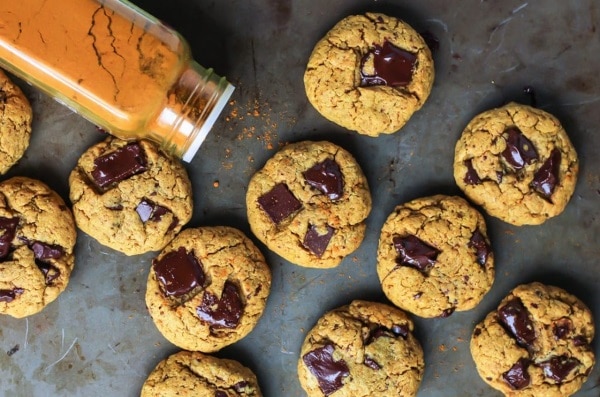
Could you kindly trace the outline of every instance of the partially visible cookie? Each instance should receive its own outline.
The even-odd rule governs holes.
[[[487,315],[485,319],[474,328],[470,344],[471,352],[479,374],[484,381],[507,396],[556,397],[569,396],[577,392],[586,380],[596,360],[591,345],[595,330],[592,314],[583,302],[563,289],[535,282],[516,287],[500,303],[497,309]]]
[[[455,147],[454,176],[457,184],[473,202],[483,207],[487,213],[513,225],[538,225],[553,217],[559,215],[565,208],[575,189],[579,166],[577,154],[559,120],[545,111],[525,105],[514,103],[510,103],[502,107],[485,111],[471,120],[463,132]]]
[[[0,313],[19,318],[35,314],[57,298],[66,289],[74,263],[74,255],[73,251],[76,240],[76,229],[72,214],[60,196],[42,182],[34,179],[22,177],[14,177],[0,183]]]
[[[184,229],[170,242],[153,261],[147,284],[146,303],[150,314],[159,331],[172,343],[186,350],[209,352],[214,352],[243,338],[256,326],[264,310],[270,290],[271,273],[263,255],[247,236],[235,228],[219,226]]]
[[[337,23],[315,46],[309,59],[304,76],[305,89],[309,101],[324,117],[345,128],[370,136],[393,133],[403,127],[413,114],[422,107],[430,93],[434,78],[434,68],[431,52],[423,38],[410,26],[397,18],[377,13],[367,13],[363,15],[351,15]]]
[[[142,387],[141,397],[170,397],[174,396],[231,397],[262,397],[256,376],[251,370],[234,360],[222,359],[196,352],[180,351],[161,361],[149,375]]]
[[[6,173],[23,155],[29,144],[31,132],[32,110],[29,102],[19,87],[12,82],[1,69],[0,72],[0,174]]]
[[[388,217],[381,230],[377,255],[377,272],[385,295],[397,306],[422,317],[447,317],[455,311],[464,311],[475,307],[490,289],[494,280],[494,258],[483,216],[465,200],[457,196],[436,195],[417,199],[396,207]]]
[[[89,148],[80,158],[69,178],[70,190],[70,197],[76,222],[79,228],[102,244],[128,255],[134,255],[162,249],[191,218],[193,208],[191,184],[185,169],[179,161],[165,154],[155,144],[148,141],[130,142],[110,137],[103,141]]]
[[[356,300],[348,305],[333,310],[323,315],[307,335],[302,346],[298,363],[298,374],[301,385],[309,397],[320,397],[332,395],[342,397],[401,396],[407,397],[416,395],[424,372],[424,363],[423,352],[419,343],[412,333],[414,329],[412,320],[402,311],[391,306],[380,303]]]
[[[305,267],[324,268],[335,267],[348,255],[359,247],[364,237],[366,226],[365,221],[371,209],[371,196],[367,181],[359,165],[349,152],[330,142],[303,141],[285,146],[268,161],[262,169],[256,172],[249,182],[246,198],[248,221],[253,232],[268,248],[292,263]]]

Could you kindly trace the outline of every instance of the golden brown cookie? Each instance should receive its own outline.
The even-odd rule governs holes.
[[[422,317],[446,317],[457,311],[469,310],[476,306],[490,289],[494,280],[494,257],[486,230],[486,226],[483,216],[463,199],[457,196],[436,195],[417,199],[396,207],[384,223],[380,236],[377,257],[377,272],[385,295],[397,306]]]
[[[412,320],[402,311],[391,306],[380,303],[356,300],[349,304],[326,313],[308,333],[302,346],[298,366],[298,374],[301,385],[309,397],[335,396],[340,397],[401,396],[407,397],[416,395],[424,372],[424,361],[422,349],[418,341],[412,334],[414,328]]]
[[[554,397],[569,396],[577,392],[586,380],[595,362],[593,350],[590,345],[594,336],[595,329],[591,312],[579,299],[560,288],[535,282],[516,287],[500,303],[496,310],[488,314],[484,320],[475,327],[470,344],[471,352],[479,373],[484,381],[507,396],[539,397]]]
[[[262,254],[249,238],[240,231],[230,227],[221,226],[185,229],[168,244],[153,261],[147,284],[146,304],[153,320],[160,332],[172,343],[186,350],[208,352],[214,352],[243,338],[256,326],[264,310],[271,286],[271,273]]]
[[[142,387],[141,397],[182,397],[186,396],[211,397],[262,397],[256,376],[251,370],[234,360],[222,359],[196,352],[180,351],[160,362],[148,377]]]
[[[256,172],[249,183],[246,198],[248,220],[253,233],[270,249],[290,262],[301,266],[319,268],[329,268],[337,266],[344,258],[359,247],[364,237],[366,227],[365,221],[371,209],[371,197],[367,181],[360,167],[350,153],[335,144],[323,141],[319,142],[304,141],[287,145],[270,159],[261,170]]]
[[[74,263],[74,255],[73,251],[76,240],[76,229],[72,214],[60,196],[40,181],[23,177],[14,177],[0,183],[0,313],[19,318],[35,314],[57,298],[66,289]]]
[[[539,109],[515,103],[510,103],[502,107],[486,111],[473,118],[463,132],[455,147],[454,176],[457,184],[472,201],[481,206],[491,215],[514,225],[538,225],[559,214],[564,210],[574,191],[579,167],[577,154],[560,122],[552,115]]]
[[[103,141],[89,148],[80,158],[69,178],[70,190],[70,197],[76,222],[79,228],[102,244],[128,255],[134,255],[162,249],[191,218],[193,208],[191,184],[186,171],[181,163],[158,149],[156,145],[148,141],[130,142],[110,137]]]
[[[23,155],[29,144],[31,132],[32,110],[28,100],[24,95],[20,88],[11,81],[1,69],[0,71],[0,174],[6,173]]]
[[[309,101],[325,118],[346,128],[368,136],[376,136],[395,132],[405,125],[414,112],[420,109],[430,94],[434,78],[434,68],[431,52],[423,38],[408,24],[394,17],[376,13],[367,13],[363,15],[352,15],[341,20],[316,44],[310,56],[304,77],[305,90]]]

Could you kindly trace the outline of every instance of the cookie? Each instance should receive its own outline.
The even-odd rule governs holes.
[[[149,375],[142,387],[140,397],[149,397],[194,396],[219,397],[262,397],[256,376],[251,370],[234,360],[222,359],[196,352],[180,351],[161,361]]]
[[[377,272],[383,291],[389,300],[397,306],[422,317],[447,317],[455,311],[463,311],[471,309],[476,306],[490,289],[494,280],[494,257],[483,216],[462,198],[457,196],[436,195],[429,197],[419,198],[398,206],[394,210],[388,217],[381,230],[377,254]]]
[[[591,312],[579,299],[560,288],[536,282],[515,287],[500,303],[497,309],[488,314],[485,319],[474,328],[470,344],[471,352],[479,374],[484,381],[507,396],[540,396],[549,397],[569,396],[577,392],[586,380],[595,362],[593,350],[590,345],[594,336],[594,324]]]
[[[424,361],[423,352],[417,339],[413,335],[413,322],[404,312],[391,306],[380,303],[356,300],[347,305],[333,310],[323,315],[307,335],[302,346],[298,363],[298,374],[301,385],[309,397],[320,397],[332,395],[339,397],[404,396],[415,396],[420,385],[424,370]]]
[[[58,297],[66,289],[74,264],[74,248],[76,241],[76,230],[73,215],[60,196],[41,181],[24,177],[14,177],[0,183],[0,313],[20,318],[37,313]]]
[[[315,46],[309,59],[304,76],[305,89],[308,100],[321,115],[338,125],[368,136],[394,133],[404,126],[413,114],[422,107],[429,95],[434,81],[434,67],[431,52],[423,38],[408,24],[394,17],[376,13],[349,16],[337,23]]]
[[[6,173],[23,155],[29,144],[31,132],[32,110],[29,102],[19,87],[12,82],[1,69],[0,72],[0,174]]]
[[[243,232],[230,227],[218,226],[185,229],[168,244],[153,261],[147,282],[146,303],[150,314],[159,331],[172,343],[186,350],[208,352],[214,352],[243,338],[256,326],[264,310],[270,290],[271,273],[261,252]]]
[[[469,199],[484,208],[487,213],[513,225],[538,225],[550,218],[558,215],[564,210],[574,191],[579,167],[577,154],[560,122],[552,115],[539,109],[515,103],[510,103],[502,107],[486,111],[473,118],[464,130],[455,147],[454,176],[457,184]]]
[[[246,198],[248,220],[252,231],[268,248],[290,262],[304,267],[323,268],[334,268],[348,255],[357,249],[363,241],[366,227],[365,221],[371,209],[371,196],[367,181],[360,167],[349,152],[330,142],[305,141],[287,145],[266,162],[265,166],[254,174],[249,183]]]
[[[83,231],[104,245],[127,255],[134,255],[162,249],[181,229],[191,219],[193,207],[191,184],[186,171],[181,163],[158,149],[156,145],[148,141],[130,142],[111,137],[93,146],[80,156],[76,166],[69,176],[70,197],[77,226]]]

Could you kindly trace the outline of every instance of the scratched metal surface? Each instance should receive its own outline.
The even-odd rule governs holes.
[[[522,90],[526,85],[534,87],[540,107],[557,115],[569,133],[581,158],[581,172],[575,195],[564,213],[539,227],[515,227],[487,217],[496,257],[497,275],[493,289],[476,309],[441,319],[414,319],[425,353],[426,371],[418,396],[498,396],[478,378],[467,346],[472,329],[514,285],[535,280],[562,286],[582,298],[600,320],[600,238],[600,133],[600,54],[600,6],[596,0],[513,0],[329,1],[233,0],[135,0],[137,4],[176,28],[189,40],[197,61],[227,76],[237,87],[233,100],[192,163],[186,165],[194,185],[195,213],[189,226],[231,225],[250,234],[245,215],[245,187],[253,172],[260,168],[282,143],[307,139],[329,139],[351,151],[362,165],[371,186],[374,206],[363,245],[335,270],[309,270],[292,265],[261,246],[273,271],[272,291],[262,320],[250,335],[216,355],[240,360],[257,374],[265,397],[304,397],[296,377],[296,360],[305,333],[324,312],[358,298],[384,301],[375,272],[375,252],[380,226],[396,204],[433,193],[460,193],[454,185],[451,168],[454,144],[466,124],[476,113],[509,100],[528,101]],[[178,350],[157,332],[144,306],[145,283],[153,253],[129,258],[109,250],[80,232],[76,250],[76,266],[67,290],[42,312],[26,319],[0,318],[0,393],[9,396],[137,396],[147,375],[160,360]],[[422,32],[429,32],[440,41],[435,53],[436,79],[431,98],[400,133],[375,139],[349,133],[323,119],[305,100],[302,81],[303,69],[313,45],[335,22],[349,14],[372,10],[402,17]],[[40,178],[68,199],[68,175],[81,152],[101,138],[95,127],[30,87],[24,87],[34,107],[33,139],[25,157],[7,176],[24,175]],[[600,371],[596,367],[578,397],[599,396]],[[597,356],[599,343],[593,343]]]

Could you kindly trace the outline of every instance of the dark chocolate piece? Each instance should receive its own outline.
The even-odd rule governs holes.
[[[467,171],[464,178],[464,182],[467,184],[472,185],[476,185],[481,183],[482,182],[476,171],[473,167],[472,163],[472,159],[469,159],[464,161],[465,166],[467,167]]]
[[[3,233],[0,237],[0,259],[5,258],[9,254],[19,221],[19,218],[12,218],[0,217],[0,233]]]
[[[482,233],[477,229],[472,235],[470,240],[468,246],[472,248],[475,248],[477,261],[481,266],[484,266],[491,251],[490,247],[486,241]]]
[[[525,358],[521,358],[507,371],[502,374],[502,378],[510,385],[512,389],[517,390],[521,390],[528,386],[531,382],[531,378],[528,372],[528,368],[530,364],[530,360]]]
[[[382,46],[376,45],[365,54],[361,60],[360,70],[361,82],[361,86],[375,86],[384,85],[392,87],[404,87],[411,83],[417,59],[416,55],[399,48],[395,46],[386,40]],[[364,69],[366,64],[372,62],[373,66],[373,75],[366,74]]]
[[[317,380],[320,389],[324,395],[328,396],[340,389],[343,385],[343,378],[350,376],[349,368],[344,360],[335,361],[333,358],[334,346],[329,343],[323,347],[319,348],[307,353],[303,357],[303,361],[313,375]]]
[[[147,162],[143,150],[139,144],[134,142],[127,145],[117,150],[97,158],[94,161],[94,168],[91,173],[94,182],[99,188],[103,189],[147,170]]]
[[[339,165],[333,159],[327,159],[322,162],[315,165],[305,172],[303,175],[307,183],[321,192],[326,195],[332,200],[337,200],[342,196],[344,184]]]
[[[509,164],[516,170],[522,169],[526,164],[530,164],[534,161],[538,159],[538,154],[532,142],[516,127],[510,127],[503,133],[506,144],[506,148],[501,154],[508,164]]]
[[[29,245],[33,252],[36,259],[40,260],[45,261],[49,259],[57,259],[61,258],[64,254],[64,249],[57,245],[46,244],[41,242],[35,241]]]
[[[572,321],[568,317],[563,317],[554,322],[553,329],[553,333],[555,340],[566,339],[571,332],[573,327]]]
[[[519,298],[514,298],[498,310],[498,319],[517,341],[518,344],[524,347],[529,347],[536,338],[536,336],[532,321],[530,320],[528,311],[524,306]]]
[[[227,397],[227,393],[226,392],[217,390],[215,393],[215,397]]]
[[[200,263],[193,252],[187,252],[184,247],[180,247],[177,251],[170,252],[165,255],[159,260],[153,260],[153,268],[155,275],[161,286],[166,296],[178,297],[187,294],[197,287],[203,287],[206,278]]]
[[[569,357],[565,355],[555,356],[544,362],[538,363],[537,365],[542,368],[545,377],[553,380],[560,383],[579,365],[580,365],[580,361],[572,357]]]
[[[443,310],[439,317],[442,318],[446,318],[453,314],[456,309],[455,307],[453,307]]]
[[[168,208],[160,205],[144,197],[140,202],[136,208],[136,212],[137,212],[142,222],[152,221],[159,222],[163,216],[168,213],[172,213],[172,211]],[[179,221],[177,217],[173,215],[173,219],[168,229],[169,231],[174,229],[177,225]]]
[[[37,260],[36,259],[36,264],[37,266],[44,275],[45,277],[45,284],[50,285],[54,280],[60,276],[60,270],[51,264],[43,261]]]
[[[378,326],[375,328],[371,329],[365,341],[365,345],[368,345],[372,343],[377,339],[381,337],[385,337],[394,338],[401,337],[405,340],[408,335],[410,329],[405,325],[400,325],[394,324],[391,330],[383,326]]]
[[[14,288],[10,290],[6,289],[0,289],[0,302],[3,302],[8,303],[13,301],[16,297],[24,292],[25,291],[21,288]]]
[[[397,336],[400,336],[405,339],[408,335],[409,331],[409,327],[406,325],[402,325],[394,324],[391,329],[392,333]]]
[[[367,356],[365,356],[364,361],[364,365],[374,370],[380,370],[381,368],[381,367],[376,361],[371,358]]]
[[[272,188],[272,190],[258,198],[258,202],[261,207],[267,214],[274,223],[278,224],[302,207],[301,203],[293,195],[285,184],[279,183]]]
[[[586,337],[582,335],[579,335],[572,338],[574,346],[581,346],[588,345],[588,342]]]
[[[303,245],[314,254],[319,258],[321,258],[327,247],[334,233],[335,229],[327,225],[326,228],[327,232],[321,235],[317,229],[317,227],[313,225],[309,225],[309,227],[303,241]]]
[[[561,156],[561,152],[557,149],[553,149],[550,155],[540,168],[535,172],[533,182],[532,180],[531,185],[542,197],[551,202],[551,197],[554,190],[559,181],[559,175]]]
[[[237,327],[243,312],[244,307],[237,287],[232,282],[226,281],[225,286],[220,299],[210,293],[205,292],[201,305],[196,308],[197,315],[202,320],[208,322],[213,328],[227,328],[231,329]]]
[[[249,384],[247,381],[240,381],[232,386],[235,391],[239,393],[240,393],[244,392],[246,388]]]
[[[427,272],[435,263],[438,255],[440,251],[424,242],[414,235],[410,235],[405,237],[401,237],[397,236],[393,238],[393,243],[395,248],[399,255],[396,262],[404,266],[410,266],[415,268],[422,272]]]

